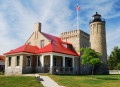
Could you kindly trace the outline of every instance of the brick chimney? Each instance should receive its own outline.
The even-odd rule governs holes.
[[[41,23],[39,22],[37,23],[35,23],[34,28],[34,32],[41,32]]]

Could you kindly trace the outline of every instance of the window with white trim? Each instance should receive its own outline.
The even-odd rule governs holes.
[[[41,48],[44,47],[44,40],[41,40]]]
[[[19,66],[20,62],[20,56],[17,56],[16,59],[16,66]]]
[[[11,64],[11,57],[9,57],[8,60],[8,65],[10,68]]]

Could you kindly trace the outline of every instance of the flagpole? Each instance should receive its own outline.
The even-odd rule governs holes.
[[[79,29],[79,19],[78,14],[79,16],[79,10],[77,10],[77,29]]]
[[[79,12],[80,8],[77,2],[77,9],[76,7],[77,13],[77,29],[79,29]]]

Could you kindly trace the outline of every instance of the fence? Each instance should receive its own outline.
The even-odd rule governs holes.
[[[109,70],[109,74],[120,74],[120,70]]]

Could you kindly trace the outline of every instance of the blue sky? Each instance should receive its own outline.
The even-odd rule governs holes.
[[[0,52],[1,56],[2,54],[18,47],[24,44],[30,36],[34,30],[34,23],[39,22],[43,23],[42,24],[42,31],[59,37],[60,35],[60,33],[72,30],[74,30],[77,28],[76,21],[76,10],[75,10],[77,3],[78,3],[81,9],[80,8],[79,15],[79,24],[80,29],[90,34],[89,20],[90,20],[95,13],[97,11],[100,15],[101,13],[102,17],[106,19],[106,28],[107,46],[107,50],[108,56],[113,49],[115,45],[120,47],[120,0],[0,0],[0,47]]]

